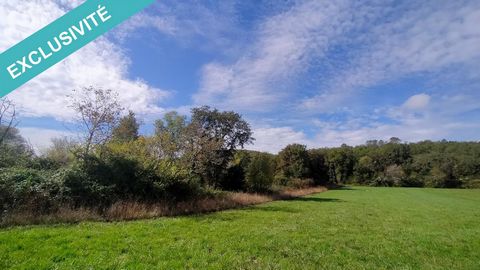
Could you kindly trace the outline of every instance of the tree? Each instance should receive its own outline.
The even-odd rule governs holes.
[[[389,143],[393,144],[397,144],[401,143],[401,139],[400,139],[397,137],[391,137],[389,141]]]
[[[405,173],[402,167],[398,165],[389,165],[385,170],[384,174],[385,182],[390,183],[389,185],[395,186],[400,187],[398,186],[403,186],[407,178]]]
[[[227,111],[221,112],[216,109],[212,109],[206,105],[202,107],[192,109],[192,119],[186,130],[187,134],[186,147],[186,151],[185,156],[189,166],[193,172],[200,176],[203,182],[214,186],[218,184],[224,174],[228,164],[232,159],[236,149],[242,148],[247,144],[253,142],[252,133],[249,125],[239,114],[232,111]]]
[[[274,170],[275,172],[274,164],[275,166],[273,157],[269,154],[265,153],[252,153],[252,156],[250,162],[247,167],[245,177],[247,188],[252,191],[266,191],[270,189],[274,180]]]
[[[384,145],[381,149],[381,154],[386,166],[393,165],[400,165],[409,162],[411,159],[410,149],[409,145],[406,144],[402,144],[391,143]]]
[[[459,181],[456,172],[455,173],[456,162],[455,158],[449,155],[445,155],[447,156],[442,156],[438,162],[438,165],[433,168],[431,174],[433,182],[435,187],[454,188],[460,186],[461,183]]]
[[[329,169],[329,177],[331,181],[338,183],[345,183],[353,173],[354,166],[356,161],[353,152],[352,147],[343,144],[340,148],[335,148],[328,151],[327,156],[326,162]]]
[[[2,145],[8,135],[11,134],[11,129],[15,127],[17,123],[16,118],[17,118],[17,114],[15,106],[13,102],[7,99],[0,99],[0,145]]]
[[[375,174],[375,169],[374,162],[372,158],[368,156],[362,156],[358,161],[355,167],[355,177],[357,182],[360,183],[364,183],[368,182],[372,180]]]
[[[174,111],[165,114],[163,118],[156,121],[155,124],[155,134],[154,138],[155,144],[155,155],[159,158],[167,158],[171,160],[177,159],[183,154],[185,145],[187,125],[186,118],[185,116],[181,115]]]
[[[77,112],[81,128],[84,132],[84,154],[89,154],[93,146],[98,145],[102,145],[111,138],[113,129],[117,123],[121,112],[123,110],[117,101],[118,95],[108,88],[107,90],[100,88],[88,87],[83,89],[80,91],[73,91],[74,93],[70,95],[71,107]]]
[[[3,142],[0,146],[0,167],[9,167],[18,165],[21,166],[27,165],[31,161],[31,157],[35,154],[32,148],[24,138],[20,134],[19,130],[14,127],[10,127],[6,133],[5,131]]]
[[[309,156],[305,145],[297,144],[290,144],[280,151],[278,155],[278,169],[285,177],[290,178],[304,178],[309,176],[309,167],[310,163],[309,160]]]
[[[164,133],[168,133],[172,139],[179,139],[184,131],[186,126],[186,117],[179,114],[175,111],[172,111],[165,114],[163,118],[156,121],[155,124],[155,135],[160,136],[164,134]]]
[[[16,108],[13,102],[5,98],[0,100],[0,167],[8,167],[20,165],[21,166],[26,165],[31,159],[34,153],[33,149],[21,135],[19,131],[16,127],[18,123],[17,118],[17,113]]]
[[[140,125],[137,120],[135,116],[135,112],[129,111],[128,115],[125,116],[120,119],[118,124],[113,130],[113,140],[117,141],[118,142],[130,142],[135,140],[138,139],[139,135],[139,127]]]
[[[237,147],[243,148],[247,144],[253,142],[252,133],[250,126],[239,114],[232,111],[227,111],[221,112],[216,109],[212,109],[208,106],[204,106],[192,109],[192,123],[201,129],[202,135],[215,139],[221,140],[223,143],[223,149],[232,154]]]
[[[310,175],[317,184],[323,184],[327,182],[328,182],[328,169],[325,163],[326,163],[326,153],[324,149],[310,149],[312,150],[308,150],[309,160],[310,161],[309,172]]]
[[[62,137],[60,138],[54,138],[51,140],[52,146],[45,151],[44,156],[53,161],[61,165],[65,165],[70,164],[74,157],[74,149],[78,146],[76,142],[66,137]]]

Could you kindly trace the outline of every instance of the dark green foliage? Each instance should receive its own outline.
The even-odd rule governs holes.
[[[0,126],[0,134],[3,134],[3,139],[0,145],[0,168],[4,167],[23,166],[27,166],[30,159],[34,154],[31,148],[25,140],[20,134],[18,129],[11,127]]]
[[[309,161],[309,171],[310,175],[309,176],[313,179],[316,184],[325,184],[329,182],[328,173],[328,169],[326,165],[326,151],[323,149],[312,149],[308,151]]]
[[[452,188],[457,187],[470,187],[480,176],[480,143],[470,142],[449,142],[445,141],[437,142],[425,141],[417,143],[405,144],[394,138],[388,143],[381,141],[370,141],[365,145],[354,147],[343,146],[339,148],[323,149],[327,154],[327,163],[331,182],[354,183],[385,186],[436,187]],[[355,166],[351,169],[352,162]]]
[[[274,181],[275,171],[275,161],[273,155],[266,153],[261,153],[257,152],[251,154],[251,159],[246,169],[245,177],[246,185],[248,190],[257,192],[268,191],[271,187]]]
[[[297,144],[291,144],[284,148],[278,155],[278,159],[277,168],[279,173],[288,178],[304,178],[309,176],[310,162],[308,153],[305,145]]]
[[[268,192],[282,186],[298,188],[316,185],[355,183],[362,185],[454,188],[459,187],[473,188],[480,187],[480,143],[470,142],[434,142],[428,141],[407,144],[394,137],[387,141],[369,141],[364,145],[353,147],[345,145],[340,147],[307,150],[306,145],[296,144],[287,145],[278,155],[238,149],[253,141],[251,127],[239,114],[232,112],[223,112],[207,107],[193,108],[191,121],[175,112],[168,113],[155,123],[155,136],[138,136],[138,123],[133,112],[121,119],[115,129],[101,129],[101,139],[89,151],[82,151],[80,144],[65,138],[53,140],[53,146],[40,156],[36,156],[14,127],[8,129],[0,146],[0,208],[2,212],[27,210],[44,212],[53,211],[60,205],[105,208],[118,201],[137,201],[152,202],[163,200],[175,202],[198,196],[211,188],[237,191]],[[105,137],[113,139],[103,144]],[[109,128],[116,121],[107,122]]]
[[[233,159],[228,166],[227,171],[225,175],[221,180],[220,187],[225,190],[236,191],[246,190],[245,176],[247,168],[251,160],[251,151],[241,150],[236,152]]]
[[[335,148],[328,151],[326,157],[326,163],[328,170],[329,178],[331,182],[336,183],[347,183],[353,175],[353,170],[356,162],[352,147],[345,145],[343,145],[339,148]]]
[[[138,131],[139,131],[139,127],[140,125],[137,120],[134,113],[131,111],[129,111],[128,115],[123,117],[119,120],[119,122],[115,128],[113,130],[113,140],[115,140],[119,142],[127,142],[136,140],[139,136]]]
[[[232,111],[226,111],[222,112],[207,106],[192,109],[192,122],[199,126],[204,136],[208,136],[212,138],[221,138],[225,151],[233,151],[238,147],[243,148],[244,146],[252,141],[252,132],[248,123],[242,119],[241,115]]]
[[[142,169],[136,161],[124,157],[111,154],[107,154],[101,159],[93,155],[85,156],[80,159],[74,164],[68,168],[62,170],[57,173],[56,177],[62,180],[69,191],[69,196],[76,205],[106,205],[121,199],[133,199],[148,198],[149,192],[154,193],[153,189],[154,173]]]
[[[197,193],[199,188],[196,179],[187,175],[183,175],[179,172],[175,173],[168,172],[169,168],[161,168],[161,166],[144,166],[137,160],[116,154],[108,153],[101,158],[89,155],[83,158],[69,168],[59,171],[56,176],[64,182],[69,191],[68,195],[76,205],[108,205],[114,202],[123,200],[148,201],[163,199],[179,200],[191,197]]]
[[[369,156],[362,156],[358,161],[355,166],[355,174],[354,172],[355,178],[357,183],[364,183],[369,181],[374,178],[376,172],[375,168],[374,159]]]
[[[203,107],[192,109],[192,118],[187,130],[188,137],[185,155],[187,161],[186,163],[194,173],[200,177],[203,183],[215,187],[220,185],[220,181],[225,175],[227,167],[232,159],[237,148],[242,148],[247,144],[253,142],[252,133],[249,125],[239,114],[232,111],[226,111],[222,112],[204,105]]]
[[[51,209],[65,198],[66,188],[61,181],[57,181],[56,177],[52,177],[53,172],[24,168],[17,168],[13,167],[0,169],[0,211],[21,210],[27,210],[45,212]]]

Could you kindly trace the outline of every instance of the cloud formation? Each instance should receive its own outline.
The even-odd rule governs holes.
[[[52,117],[58,120],[69,121],[73,119],[73,112],[68,106],[68,101],[66,97],[74,89],[89,86],[108,88],[118,92],[120,101],[125,108],[130,109],[140,114],[151,114],[163,112],[162,108],[158,104],[170,95],[169,91],[153,87],[139,78],[129,78],[128,69],[130,60],[122,48],[113,43],[106,38],[102,37],[91,43],[13,92],[8,97],[16,103],[23,117]],[[0,5],[0,44],[0,51],[4,51],[48,24],[82,1],[68,1],[28,0],[17,2],[3,1]]]
[[[157,2],[154,6],[130,19],[104,38],[99,39],[13,93],[11,97],[21,106],[23,115],[34,117],[49,116],[63,121],[72,119],[72,112],[66,108],[65,94],[71,89],[93,84],[118,90],[124,106],[146,116],[157,115],[165,110],[161,103],[174,93],[153,86],[139,78],[131,78],[129,74],[130,61],[128,51],[123,51],[124,40],[136,35],[148,39],[153,43],[163,38],[181,47],[183,51],[202,51],[200,67],[195,78],[180,77],[190,80],[197,90],[182,97],[183,101],[174,104],[186,114],[189,108],[199,105],[211,105],[220,109],[237,111],[245,115],[253,123],[256,141],[250,149],[276,152],[288,144],[296,142],[306,144],[311,147],[334,146],[344,143],[360,144],[370,139],[387,139],[393,136],[409,141],[432,139],[478,140],[480,109],[480,2],[472,0],[444,1],[343,0],[248,1],[227,0],[219,2],[183,1],[166,0]],[[83,1],[51,0],[29,0],[14,4],[0,3],[0,33],[3,37],[0,41],[0,50],[4,50]],[[48,14],[32,21],[33,14]],[[156,31],[153,39],[150,31]]]
[[[264,111],[269,110],[289,97],[294,83],[310,64],[311,58],[322,56],[337,36],[345,32],[351,25],[342,23],[352,10],[345,1],[328,2],[324,1],[305,1],[287,11],[269,18],[259,26],[256,41],[232,64],[213,62],[205,65],[199,91],[194,96],[194,102],[198,104],[215,104],[220,107],[244,110]]]
[[[451,139],[456,140],[478,140],[478,132],[480,128],[480,122],[470,119],[458,120],[473,112],[480,110],[480,104],[477,99],[465,95],[443,96],[437,96],[433,98],[425,94],[417,94],[410,97],[399,106],[386,108],[378,108],[368,115],[349,115],[348,119],[343,121],[306,121],[306,125],[317,126],[317,130],[313,136],[308,136],[304,131],[297,131],[290,126],[254,128],[255,145],[247,147],[250,149],[276,153],[290,143],[300,143],[312,148],[339,146],[344,143],[351,145],[363,145],[367,140],[378,139],[387,140],[392,137],[399,137],[404,141],[413,142],[426,139],[433,140]],[[387,116],[388,122],[375,120]]]
[[[301,107],[317,111],[328,111],[351,100],[363,90],[376,85],[397,80],[409,75],[422,73],[429,74],[440,80],[446,70],[453,66],[471,72],[475,70],[477,75],[480,61],[480,30],[478,26],[480,22],[480,3],[476,1],[456,1],[439,3],[428,1],[422,1],[414,3],[408,1],[403,5],[396,6],[394,13],[389,13],[387,9],[380,13],[392,16],[390,20],[374,21],[365,24],[365,31],[349,37],[354,42],[361,42],[365,45],[355,53],[347,66],[336,69],[333,77],[329,79],[321,86],[317,95],[306,99],[301,103]]]
[[[52,138],[58,138],[65,137],[69,138],[76,139],[76,134],[68,131],[59,130],[42,128],[24,127],[20,127],[19,130],[22,137],[26,138],[28,143],[32,146],[36,153],[40,153],[49,147],[51,143]]]
[[[403,107],[413,110],[421,110],[426,108],[429,104],[431,98],[429,95],[422,93],[423,94],[418,94],[410,97],[403,105]]]

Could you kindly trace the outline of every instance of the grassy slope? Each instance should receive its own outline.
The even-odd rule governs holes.
[[[385,268],[408,269],[480,269],[480,190],[446,190],[361,187],[350,190],[335,190],[290,201],[279,201],[241,210],[231,210],[203,216],[173,218],[117,223],[85,223],[74,225],[24,227],[0,230],[0,269],[15,268],[47,269],[126,268],[132,269],[151,268],[178,268],[317,269],[321,268],[342,269],[371,269]]]

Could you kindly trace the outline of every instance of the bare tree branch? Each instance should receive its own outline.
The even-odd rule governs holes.
[[[11,129],[15,127],[18,123],[17,118],[17,113],[16,108],[14,104],[11,100],[4,98],[5,99],[0,99],[0,145],[2,145],[3,144],[5,139],[9,133]]]
[[[80,91],[76,91],[70,96],[71,106],[79,115],[79,122],[84,132],[85,148],[84,154],[88,154],[91,150],[93,146],[102,145],[110,139],[113,130],[118,120],[123,109],[117,101],[118,95],[108,88],[107,90],[100,88],[88,87],[83,89]]]

